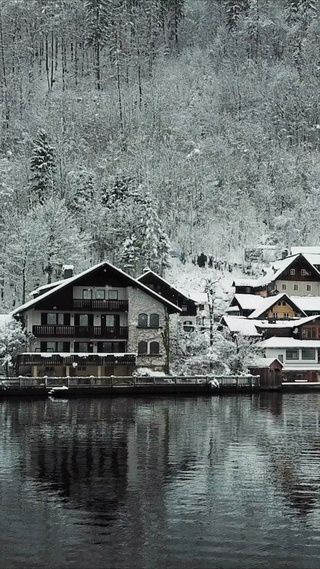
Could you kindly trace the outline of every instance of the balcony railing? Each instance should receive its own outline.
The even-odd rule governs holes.
[[[108,312],[128,312],[128,300],[108,300],[86,299],[73,299],[73,309],[80,310],[96,310]]]
[[[34,337],[53,338],[61,337],[78,339],[79,338],[86,338],[90,339],[94,338],[105,339],[128,339],[128,327],[109,327],[87,326],[74,326],[52,325],[34,325],[32,331]]]
[[[136,363],[136,358],[135,354],[116,354],[118,353],[111,354],[109,353],[105,355],[91,353],[73,354],[73,353],[61,355],[54,353],[45,355],[43,354],[26,353],[18,355],[18,361],[19,365],[43,365],[47,366],[54,365],[66,365],[74,363],[78,363],[80,365],[112,365],[116,363],[132,365]]]

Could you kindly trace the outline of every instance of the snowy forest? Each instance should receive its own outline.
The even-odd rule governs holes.
[[[148,266],[162,275],[170,262],[170,250],[186,260],[203,252],[231,261],[246,248],[260,243],[288,245],[319,245],[320,187],[320,130],[319,101],[320,53],[319,0],[0,0],[0,221],[2,238],[0,244],[0,292],[2,313],[27,300],[29,292],[37,286],[60,278],[63,263],[73,264],[77,272],[106,259],[134,275]]]

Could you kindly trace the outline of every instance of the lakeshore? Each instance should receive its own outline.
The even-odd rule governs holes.
[[[129,376],[121,377],[67,377],[55,378],[51,377],[33,378],[25,377],[11,378],[0,382],[0,398],[13,397],[34,397],[45,398],[49,397],[62,398],[95,397],[95,398],[112,397],[169,396],[177,397],[182,396],[206,395],[215,396],[219,395],[257,393],[261,392],[302,393],[313,391],[320,391],[320,382],[308,382],[304,381],[286,382],[277,377],[275,381],[264,382],[258,375],[249,375],[245,376],[199,376],[133,377]]]

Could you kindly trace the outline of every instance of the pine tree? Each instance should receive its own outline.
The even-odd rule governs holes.
[[[45,130],[41,129],[38,134],[35,140],[31,158],[30,167],[32,173],[31,184],[31,201],[34,201],[34,195],[39,203],[43,203],[48,197],[53,195],[54,189],[56,167],[55,160],[55,151],[53,146],[51,146],[48,135]]]
[[[112,4],[111,0],[86,0],[85,3],[86,18],[87,34],[87,44],[93,47],[94,55],[94,62],[96,82],[97,91],[101,89],[101,49],[107,44],[108,38],[108,24],[110,16],[110,3]]]
[[[233,29],[236,25],[238,20],[241,16],[246,14],[249,8],[249,0],[225,0],[225,5],[227,17],[227,24],[230,29]]]

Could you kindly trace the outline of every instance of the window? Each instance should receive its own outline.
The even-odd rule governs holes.
[[[105,315],[105,326],[108,327],[114,327],[116,324],[116,319],[115,315],[110,314],[106,314],[108,315]]]
[[[108,298],[111,300],[118,300],[118,290],[109,290],[108,293]]]
[[[104,300],[105,298],[105,290],[101,289],[97,290],[96,291],[96,299],[99,300]]]
[[[74,318],[74,322],[75,326],[82,326],[86,327],[89,326],[93,326],[93,314],[75,314]]]
[[[281,290],[287,290],[287,286],[286,283],[282,283],[281,286]]]
[[[309,348],[306,348],[302,349],[302,360],[315,360],[315,349]]]
[[[306,276],[308,274],[306,270],[305,269],[301,269],[301,274],[302,276]]]
[[[283,354],[278,354],[277,358],[282,364],[283,362]]]
[[[140,341],[138,345],[138,354],[147,354],[147,343],[143,341]]]
[[[299,351],[298,349],[292,350],[286,350],[286,359],[289,360],[299,360]]]
[[[189,332],[194,330],[194,326],[192,321],[184,321],[183,323],[183,327],[184,331]]]
[[[91,344],[87,342],[75,342],[74,345],[74,351],[77,352],[92,353],[93,351],[93,344]]]
[[[317,338],[317,327],[315,326],[307,326],[309,327],[304,327],[302,330],[302,337],[305,338],[309,339],[313,339]]]
[[[89,315],[85,314],[80,314],[79,317],[79,325],[82,326],[88,326],[89,324]]]
[[[152,342],[150,342],[150,354],[159,354],[159,343],[154,341]]]
[[[298,291],[299,289],[299,285],[298,284],[294,284],[293,289],[295,290],[293,291]]]
[[[88,299],[88,300],[92,299],[92,290],[90,289],[83,289],[82,294],[82,298],[84,299]]]
[[[311,284],[307,284],[306,286],[306,290],[307,292],[311,292],[312,290],[312,285]]]
[[[157,314],[151,314],[150,317],[150,327],[154,327],[155,328],[159,327],[159,315]]]
[[[138,315],[138,326],[141,327],[147,327],[148,325],[148,318],[146,314],[143,313]]]
[[[107,341],[103,342],[98,342],[97,347],[98,352],[109,353],[122,353],[126,352],[126,346],[125,342],[118,342]]]
[[[45,316],[47,317],[47,322],[45,322],[49,325],[63,325],[64,323],[64,314],[54,313],[49,313]]]
[[[295,270],[296,269],[292,268],[290,270],[290,275],[295,275]]]
[[[40,346],[40,351],[43,352],[51,352],[49,353],[56,352],[70,352],[70,342],[65,342],[61,341],[57,342],[53,341],[50,341],[46,342],[41,342]]]

